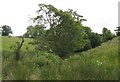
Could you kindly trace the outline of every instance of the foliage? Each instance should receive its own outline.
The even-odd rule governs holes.
[[[111,31],[104,27],[102,31],[103,35],[103,42],[105,42],[112,39],[113,37],[113,33],[112,35]]]
[[[28,26],[26,30],[28,31],[24,34],[24,37],[29,37],[34,38],[40,36],[42,36],[44,33],[45,32],[44,27],[43,25],[38,25],[32,26],[33,25],[29,26]]]
[[[78,14],[77,11],[71,10],[73,9],[68,9],[68,11],[67,12],[72,15],[72,16],[75,20],[76,21],[81,21],[79,22],[88,21],[85,19],[83,19],[83,16]]]
[[[88,45],[88,49],[91,48],[94,48],[98,46],[102,43],[102,37],[97,33],[92,32],[92,29],[91,31],[90,27],[85,26],[84,29],[86,33],[88,36],[90,43],[90,47]]]
[[[75,12],[74,17],[73,16],[73,12],[71,11],[72,12],[68,11],[65,11],[59,10],[54,7],[50,5],[41,4],[39,5],[40,9],[38,12],[39,14],[36,18],[34,18],[34,21],[37,21],[39,25],[40,23],[41,25],[41,21],[43,24],[47,24],[46,23],[50,25],[50,27],[47,31],[44,37],[45,37],[44,39],[42,42],[42,44],[41,43],[38,43],[42,45],[44,41],[44,46],[49,47],[49,51],[51,48],[52,52],[53,52],[57,54],[62,57],[68,54],[73,53],[78,49],[82,49],[88,44],[85,44],[90,42],[86,41],[86,38],[84,38],[86,34],[85,33],[82,25],[80,19],[81,16],[77,14],[77,16]],[[42,38],[41,40],[39,39],[38,39],[39,42],[41,42]],[[40,14],[41,12],[44,12],[44,14]],[[40,15],[44,15],[45,14],[46,16],[45,17]],[[77,21],[75,17],[76,15],[77,17]],[[41,36],[39,37],[41,38]]]
[[[99,34],[97,33],[93,33],[92,31],[90,39],[91,40],[91,44],[92,48],[94,48],[100,45],[101,43],[101,38]]]
[[[89,37],[90,39],[91,33],[92,31],[90,27],[84,26],[84,29],[86,33]]]
[[[50,41],[51,39],[51,44],[50,42],[51,46],[50,44],[52,50],[56,53],[62,57],[68,54],[73,53],[79,48],[83,48],[83,45],[85,44],[82,44],[84,35],[84,32],[83,27],[78,23],[80,22],[74,22],[74,19],[70,17],[70,15],[66,13],[66,16],[64,13],[64,18],[60,25],[59,24],[56,28],[50,29],[48,38],[49,38]]]
[[[84,30],[86,34],[86,39],[87,37],[88,44],[85,49],[86,50],[90,49],[91,48],[92,48],[91,40],[92,32],[91,28],[86,26],[84,26]]]
[[[7,35],[12,34],[12,31],[10,26],[4,25],[0,28],[2,28],[2,36],[9,36]]]

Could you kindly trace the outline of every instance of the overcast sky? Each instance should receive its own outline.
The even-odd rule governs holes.
[[[69,8],[70,8],[77,11],[80,15],[84,16],[85,20],[86,19],[88,20],[82,24],[85,26],[89,26],[95,32],[101,33],[103,27],[107,27],[109,29],[114,33],[115,27],[119,26],[118,25],[118,4],[119,0],[0,0],[0,26],[5,25],[7,25],[11,27],[13,31],[13,35],[23,35],[26,31],[26,27],[30,25],[30,23],[28,22],[31,17],[35,17],[37,15],[36,12],[39,9],[38,4],[42,3],[49,4],[53,5],[54,6],[59,9],[66,10]]]

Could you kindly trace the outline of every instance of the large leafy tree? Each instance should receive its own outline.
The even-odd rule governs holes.
[[[63,20],[60,25],[59,25],[55,28],[51,30],[50,29],[50,34],[49,38],[51,39],[51,48],[54,52],[58,54],[62,57],[66,55],[67,54],[74,53],[77,49],[81,49],[84,48],[84,38],[83,40],[84,36],[84,30],[82,26],[79,21],[75,22],[77,21],[74,21],[74,17],[73,19],[72,16],[69,14],[65,12],[64,13]]]
[[[39,6],[40,8],[38,11],[38,17],[37,15],[35,19],[34,17],[34,22],[40,25],[42,24],[47,25],[49,25],[50,28],[46,30],[46,32],[44,36],[44,46],[48,47],[55,53],[56,53],[62,57],[66,55],[67,54],[75,52],[78,49],[82,49],[88,44],[85,44],[89,41],[87,41],[85,32],[81,23],[83,21],[79,19],[81,18],[79,17],[83,17],[82,16],[74,14],[73,11],[65,11],[59,10],[54,7],[51,5],[40,4]],[[42,42],[41,46],[43,44]],[[41,44],[41,41],[40,42]]]
[[[4,25],[0,28],[2,28],[2,36],[8,36],[8,35],[13,33],[10,26],[6,25]]]

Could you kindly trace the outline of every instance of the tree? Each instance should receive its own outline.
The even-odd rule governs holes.
[[[105,42],[112,39],[113,37],[113,33],[112,35],[111,31],[104,27],[102,31],[103,35],[103,42]]]
[[[86,36],[88,43],[86,47],[85,46],[85,50],[87,50],[91,48],[92,48],[91,41],[92,31],[90,27],[84,26],[84,30],[86,34]]]
[[[64,18],[60,25],[59,25],[55,28],[53,30],[49,30],[51,31],[50,34],[49,39],[50,37],[51,43],[51,48],[53,51],[54,52],[58,54],[59,55],[61,56],[59,57],[65,57],[63,56],[67,55],[71,53],[74,53],[77,49],[81,49],[84,48],[84,43],[83,45],[84,41],[83,39],[84,35],[84,31],[83,28],[80,23],[81,22],[75,22],[73,18],[67,13],[65,14],[64,12]]]
[[[85,49],[83,48],[87,45],[86,43],[88,42],[86,38],[85,39],[85,35],[86,35],[80,20],[76,20],[76,18],[72,16],[74,15],[67,11],[65,11],[59,10],[54,7],[51,5],[40,4],[39,6],[40,8],[39,12],[38,10],[39,15],[35,18],[34,17],[34,22],[37,22],[37,24],[45,24],[43,25],[47,24],[51,27],[45,31],[47,32],[45,33],[43,41],[40,41],[40,39],[38,39],[40,43],[44,41],[45,44],[43,45],[52,50],[52,52],[56,53],[57,54],[61,57],[63,57],[68,54],[73,53],[77,50],[80,49]]]
[[[10,26],[4,25],[0,28],[2,28],[2,36],[9,36],[7,35],[12,34],[12,31]]]
[[[22,37],[21,36],[22,40],[21,42],[16,42],[17,46],[14,51],[15,51],[16,56],[16,60],[19,61],[20,59],[20,51],[22,47],[24,42],[24,38]]]
[[[27,31],[23,36],[27,38],[32,37],[31,32],[33,28],[33,26],[31,25],[26,28]]]
[[[86,26],[84,26],[85,33],[90,37],[88,38],[90,38],[92,31],[90,27]]]
[[[35,38],[39,36],[42,36],[45,31],[44,27],[45,28],[43,25],[37,25],[33,26],[32,25],[28,26],[26,30],[28,31],[24,34],[24,37],[28,37]]]
[[[84,29],[86,33],[88,36],[90,42],[90,46],[86,46],[88,47],[88,49],[97,47],[98,46],[102,43],[102,39],[100,34],[92,32],[92,31],[90,27],[84,26]]]
[[[92,32],[90,38],[92,48],[94,48],[100,45],[101,43],[101,38],[99,34],[97,33]]]
[[[120,36],[120,26],[115,28],[118,28],[114,31],[116,31],[116,36]]]

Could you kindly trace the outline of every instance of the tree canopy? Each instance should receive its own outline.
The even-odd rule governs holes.
[[[8,35],[13,33],[10,26],[6,25],[4,25],[0,28],[2,28],[2,36],[8,36]]]
[[[28,26],[26,30],[28,31],[22,36],[27,37],[34,38],[39,36],[43,36],[41,35],[43,34],[45,30],[44,31],[44,26],[42,25],[37,25],[33,26],[32,25]]]
[[[102,31],[103,35],[103,42],[105,42],[112,39],[113,37],[113,33],[112,35],[111,31],[104,27]]]

